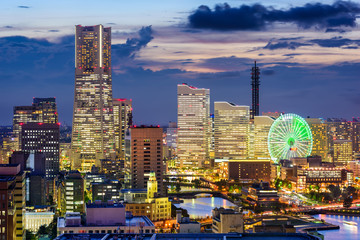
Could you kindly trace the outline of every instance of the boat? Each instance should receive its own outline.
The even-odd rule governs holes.
[[[350,221],[344,221],[342,222],[349,225],[353,225],[357,226],[358,224],[356,222]]]

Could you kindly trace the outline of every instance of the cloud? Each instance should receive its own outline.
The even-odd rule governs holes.
[[[60,32],[60,30],[52,29],[54,30],[48,30],[48,32]]]
[[[138,37],[132,38],[128,38],[125,44],[120,44],[112,45],[112,55],[115,55],[115,57],[122,58],[126,57],[127,58],[134,58],[137,52],[144,47],[148,46],[147,45],[153,38],[152,33],[153,35],[153,31],[150,25],[146,27],[142,27],[138,32]]]
[[[344,47],[350,48],[358,46],[360,46],[360,40],[353,40],[345,38],[339,37],[333,37],[335,38],[327,39],[314,39],[309,41],[309,42],[314,43],[322,47],[326,47],[330,48],[341,47],[346,46]],[[354,46],[355,45],[357,46]]]
[[[293,41],[280,41],[270,40],[265,47],[262,48],[271,50],[282,49],[289,49],[294,50],[302,46],[309,46],[313,44],[297,42]]]
[[[29,7],[31,6],[20,5],[22,6],[18,6],[18,8],[27,9],[31,8]]]
[[[295,24],[301,28],[307,29],[313,27],[320,29],[339,27],[356,27],[356,16],[360,11],[360,4],[349,1],[335,1],[332,5],[319,3],[308,3],[303,6],[290,8],[286,10],[279,10],[259,4],[249,5],[242,5],[238,7],[232,7],[226,3],[216,5],[213,10],[203,4],[196,10],[190,14],[188,18],[190,27],[198,29],[208,29],[224,31],[229,30],[260,30],[264,29],[269,25],[276,22],[291,23]]]
[[[6,26],[2,27],[4,28],[11,29],[15,27],[8,25]]]
[[[235,56],[232,56],[228,57],[221,57],[215,58],[203,59],[200,63],[196,64],[194,64],[198,67],[204,68],[221,71],[233,71],[246,68],[253,64],[254,60],[253,59],[245,58],[239,58]]]

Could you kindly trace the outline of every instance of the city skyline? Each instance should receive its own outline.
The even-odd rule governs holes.
[[[4,92],[1,97],[0,110],[4,113],[0,119],[0,125],[11,125],[12,107],[26,105],[32,97],[57,97],[59,120],[63,123],[72,124],[74,45],[74,24],[89,25],[102,24],[113,29],[112,43],[113,63],[113,97],[133,99],[134,124],[165,124],[176,119],[176,85],[184,82],[202,88],[209,88],[211,92],[210,101],[213,114],[213,101],[224,101],[250,106],[251,102],[250,70],[255,59],[261,70],[260,113],[269,111],[292,112],[304,117],[343,117],[349,119],[358,116],[357,111],[359,97],[355,90],[360,84],[356,81],[359,74],[358,48],[360,44],[358,22],[356,15],[360,12],[358,4],[346,1],[345,11],[339,7],[343,2],[323,1],[318,4],[311,4],[307,1],[293,1],[291,7],[286,1],[261,1],[258,6],[265,12],[255,25],[237,25],[229,27],[225,21],[219,25],[205,26],[199,19],[199,13],[207,13],[206,17],[216,19],[222,16],[214,8],[218,1],[183,1],[179,3],[167,3],[157,0],[153,5],[141,0],[137,8],[131,3],[115,3],[109,14],[104,14],[103,6],[96,12],[95,17],[85,17],[95,12],[91,7],[95,3],[90,1],[84,12],[74,10],[66,12],[65,21],[58,21],[66,5],[66,1],[53,5],[34,0],[29,2],[5,2],[4,20],[0,35],[3,63],[0,69]],[[326,7],[337,11],[309,19],[302,15],[295,17],[294,10],[305,11],[317,8],[322,10]],[[240,13],[245,5],[254,11],[253,1],[227,1],[230,6],[222,5],[220,12],[230,9]],[[287,15],[286,19],[275,16],[271,6]],[[243,18],[250,20],[255,16],[250,14]],[[46,21],[42,21],[49,14],[53,16]],[[205,4],[209,9],[198,7]]]

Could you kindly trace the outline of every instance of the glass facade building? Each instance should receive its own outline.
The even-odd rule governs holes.
[[[73,166],[78,169],[80,168],[84,171],[89,171],[92,165],[100,166],[100,159],[110,158],[114,158],[115,154],[113,109],[112,88],[111,65],[111,28],[105,28],[101,25],[91,26],[83,26],[77,24],[75,38],[75,91],[73,115],[72,147],[72,156]]]
[[[119,98],[114,98],[113,101],[114,126],[115,140],[115,146],[117,157],[117,158],[121,159],[125,159],[125,135],[127,130],[131,127],[132,123],[132,100]]]
[[[177,86],[178,106],[178,130],[177,151],[177,155],[180,163],[180,167],[190,167],[194,168],[199,167],[204,167],[209,165],[210,129],[210,90],[206,89],[193,87],[186,84],[182,84]]]
[[[234,104],[226,102],[214,102],[214,137],[215,159],[247,159],[248,155],[249,133],[250,114],[250,110],[249,106],[238,106]]]

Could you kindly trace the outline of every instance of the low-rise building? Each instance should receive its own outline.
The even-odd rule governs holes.
[[[246,198],[248,200],[255,205],[261,208],[272,208],[276,207],[279,202],[279,198],[277,190],[275,188],[271,188],[268,182],[262,182],[258,183],[254,183],[251,187],[243,187],[242,189],[242,193]]]
[[[182,210],[176,210],[176,220],[178,227],[178,233],[182,234],[183,233],[201,233],[201,225],[199,222],[195,221],[191,221],[189,217],[182,217]]]
[[[29,211],[27,210],[25,213],[25,229],[35,233],[39,230],[40,226],[44,225],[47,226],[53,221],[55,214],[55,213],[51,211],[43,210],[37,211],[39,210]]]
[[[121,199],[123,200],[126,207],[126,211],[130,211],[134,216],[146,216],[150,218],[150,220],[154,221],[170,219],[171,217],[171,203],[167,197],[159,197],[158,194],[157,181],[154,173],[152,171],[150,174],[149,180],[147,183],[147,189],[125,189],[121,190]]]
[[[232,232],[243,233],[244,229],[243,214],[232,209],[227,209],[220,207],[222,208],[216,208],[212,210],[212,217],[213,221],[212,226],[212,231],[215,233],[228,233]]]
[[[155,233],[155,227],[151,220],[145,216],[138,216],[126,215],[125,208],[122,204],[111,201],[105,202],[97,201],[86,205],[86,223],[82,223],[80,213],[68,213],[63,217],[58,218],[58,226],[57,224],[58,234],[75,233],[124,233]]]
[[[99,200],[105,201],[110,200],[119,200],[120,198],[121,183],[117,180],[107,180],[103,182],[95,182],[91,184],[92,194],[92,201]]]

